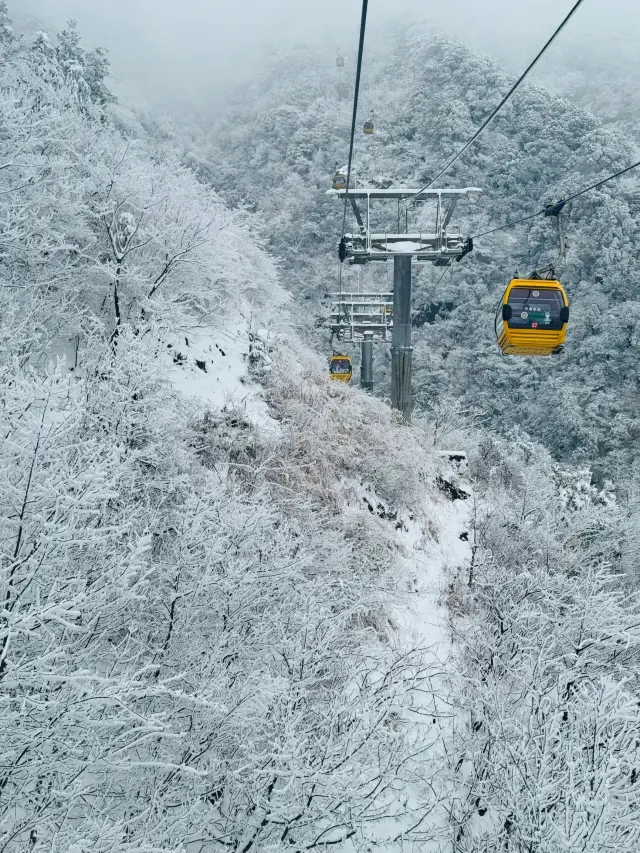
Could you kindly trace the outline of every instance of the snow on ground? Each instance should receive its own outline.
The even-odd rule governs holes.
[[[166,354],[163,359],[168,368],[168,378],[176,389],[188,397],[197,398],[214,409],[233,408],[242,408],[251,422],[268,431],[277,433],[277,425],[270,415],[262,394],[262,387],[250,378],[248,369],[251,338],[266,351],[268,346],[269,333],[265,331],[251,332],[246,319],[240,315],[222,320],[219,325],[199,326],[175,334],[167,340]]]
[[[417,740],[423,739],[430,759],[421,767],[447,768],[444,737],[453,721],[452,710],[447,699],[452,650],[446,610],[446,582],[456,568],[471,564],[471,491],[464,479],[464,466],[450,461],[446,452],[439,461],[438,470],[440,490],[425,496],[425,506],[395,516],[366,483],[356,488],[357,499],[369,509],[395,525],[402,570],[406,577],[408,594],[403,603],[395,606],[391,614],[395,629],[395,639],[402,650],[420,649],[425,679],[424,690],[415,692],[411,709],[405,715],[416,727],[410,735]],[[415,784],[405,785],[399,796],[413,811],[401,821],[396,820],[378,821],[371,832],[371,849],[392,853],[437,853],[445,848],[448,831],[446,792],[434,778],[434,787],[446,802],[427,813],[421,779],[416,778]],[[351,849],[345,844],[344,853]]]
[[[435,531],[434,538],[426,538],[419,522],[413,521],[405,522],[407,529],[398,533],[409,555],[406,559],[407,567],[414,579],[411,604],[397,615],[399,630],[408,638],[413,636],[429,646],[441,661],[445,662],[450,652],[450,641],[445,625],[446,613],[439,602],[443,593],[444,579],[449,573],[449,568],[468,564],[472,556],[469,540],[469,500],[450,500],[444,496],[429,503],[428,514]]]
[[[431,766],[448,767],[445,741],[454,722],[454,712],[448,700],[448,685],[453,666],[452,639],[447,627],[446,592],[447,579],[461,566],[469,566],[471,559],[471,490],[460,481],[458,465],[441,459],[439,476],[441,489],[435,497],[431,496],[423,511],[428,520],[429,530],[424,530],[424,519],[405,522],[406,530],[397,532],[406,549],[405,565],[413,585],[409,600],[403,608],[397,608],[395,614],[398,638],[402,644],[423,649],[425,665],[430,671],[429,686],[434,693],[418,693],[409,718],[413,718],[422,728],[433,745]],[[436,808],[425,821],[424,842],[414,844],[415,853],[435,853],[442,849],[442,843],[448,836],[448,816],[446,808]],[[454,496],[461,485],[463,499]],[[433,840],[429,840],[430,826],[433,833]]]

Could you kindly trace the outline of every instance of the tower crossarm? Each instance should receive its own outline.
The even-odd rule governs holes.
[[[340,260],[347,260],[351,264],[363,264],[373,261],[386,261],[399,254],[410,255],[414,260],[433,263],[439,266],[448,265],[455,258],[459,259],[472,250],[472,240],[463,238],[458,228],[451,226],[451,219],[459,200],[480,193],[482,189],[474,187],[417,190],[397,188],[354,188],[328,191],[329,193],[348,198],[360,230],[359,234],[343,234],[339,248]],[[401,216],[400,212],[402,201],[412,201],[436,202],[434,227],[432,231],[400,233]],[[373,231],[371,225],[371,202],[396,200],[398,204],[398,233],[384,233]]]
[[[348,195],[349,199],[364,200],[388,200],[397,199],[402,200],[411,198],[413,201],[441,199],[459,199],[483,192],[480,188],[472,187],[457,189],[431,189],[420,191],[415,189],[395,188],[350,188],[347,193],[346,189],[335,190],[329,189],[326,194],[342,196]]]

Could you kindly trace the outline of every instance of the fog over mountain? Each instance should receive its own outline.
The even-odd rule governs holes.
[[[17,21],[26,16],[41,20],[47,28],[60,29],[69,17],[75,17],[86,43],[108,46],[115,76],[129,90],[136,86],[150,102],[163,105],[223,97],[228,85],[250,79],[259,71],[263,57],[299,44],[325,48],[330,63],[338,46],[350,56],[356,53],[360,2],[333,0],[248,0],[238,4],[220,0],[111,0],[23,0],[13,14]],[[453,0],[444,4],[422,0],[376,0],[369,5],[370,33],[425,21],[517,68],[524,68],[574,3],[565,0]],[[576,12],[569,29],[553,47],[545,61],[550,62],[568,52],[579,62],[585,51],[605,48],[613,55],[638,52],[632,39],[640,39],[640,11],[635,0],[589,0]]]

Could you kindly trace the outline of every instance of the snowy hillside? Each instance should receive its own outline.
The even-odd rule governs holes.
[[[433,796],[412,770],[412,813],[401,790],[391,795],[415,749],[420,726],[404,714],[427,675],[423,647],[392,627],[391,606],[410,608],[409,577],[417,576],[417,539],[428,539],[434,464],[423,432],[403,430],[386,406],[347,388],[329,386],[322,363],[273,320],[285,300],[271,259],[219,200],[150,138],[125,139],[109,122],[101,73],[70,26],[54,49],[42,34],[33,42],[14,38],[1,5],[2,22],[1,299],[2,476],[0,662],[0,836],[4,850],[127,851],[314,848],[343,839],[363,844],[371,818],[394,814],[407,827]],[[358,498],[364,471],[372,494],[389,509],[383,517]],[[411,512],[415,535],[405,542],[396,520]]]

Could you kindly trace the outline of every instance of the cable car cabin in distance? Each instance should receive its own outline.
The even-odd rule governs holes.
[[[372,119],[371,119],[364,122],[363,131],[365,135],[374,135],[374,123]]]
[[[496,331],[497,341],[503,353],[507,355],[536,356],[546,356],[560,353],[564,346],[569,315],[568,299],[560,282],[556,280],[532,279],[513,279],[506,288],[496,319]]]
[[[337,190],[341,190],[346,188],[346,177],[344,173],[340,171],[336,171],[334,175],[332,185],[332,189]]]
[[[352,375],[352,365],[350,357],[348,355],[340,354],[335,354],[330,358],[329,374],[331,379],[348,383],[351,381]]]

